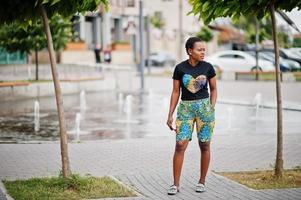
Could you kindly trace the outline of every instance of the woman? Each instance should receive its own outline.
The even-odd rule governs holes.
[[[194,128],[194,124],[196,124],[197,135],[201,153],[200,168],[200,177],[196,187],[196,192],[205,192],[205,180],[210,160],[210,143],[215,123],[215,106],[217,95],[215,71],[213,67],[210,63],[204,61],[205,49],[205,43],[196,37],[191,37],[186,42],[185,46],[189,59],[178,64],[175,68],[173,75],[173,88],[170,101],[170,105],[167,123],[168,127],[176,133],[176,143],[173,161],[173,171],[174,183],[168,190],[168,194],[173,195],[179,192],[179,188],[180,176],[184,158],[184,154],[189,142],[192,138],[192,133]],[[173,114],[178,102],[181,90],[181,100],[177,109],[176,128],[173,127]],[[209,82],[210,96],[208,90],[208,84]]]

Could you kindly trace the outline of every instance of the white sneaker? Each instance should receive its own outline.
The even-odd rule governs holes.
[[[198,183],[196,186],[196,192],[197,192],[201,193],[207,191],[205,189],[205,185],[201,183]]]
[[[174,195],[179,192],[179,188],[177,186],[173,185],[172,184],[168,190],[168,195]]]

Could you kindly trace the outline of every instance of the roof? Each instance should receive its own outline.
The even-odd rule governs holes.
[[[213,25],[209,25],[208,27],[213,30],[221,32],[219,34],[219,39],[222,43],[233,42],[239,43],[243,43],[245,42],[245,38],[243,33],[242,33],[238,30],[234,28],[229,26]]]

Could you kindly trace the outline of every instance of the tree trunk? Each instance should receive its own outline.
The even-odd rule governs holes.
[[[147,16],[145,17],[146,23],[145,22],[146,26],[146,57],[147,63],[146,61],[148,72],[148,74],[151,74],[151,70],[149,61],[150,53],[150,20],[149,16]]]
[[[52,38],[50,30],[49,23],[46,11],[43,5],[40,5],[40,10],[42,15],[44,27],[47,39],[47,43],[49,54],[51,65],[52,73],[54,84],[58,114],[59,119],[60,135],[61,152],[62,166],[63,177],[65,178],[69,177],[70,173],[71,173],[68,154],[68,147],[66,129],[64,112],[62,95],[60,85],[58,74],[55,57],[55,51],[54,53]]]
[[[182,58],[182,50],[183,46],[182,48],[183,42],[183,19],[182,15],[183,9],[183,4],[182,0],[179,0],[178,9],[179,14],[178,19],[179,31],[178,36],[179,34],[179,39],[178,56],[178,62],[180,62]]]
[[[58,50],[56,53],[57,63],[61,63],[61,54],[62,54],[61,50]]]
[[[38,59],[38,50],[39,49],[35,48],[35,66],[36,64],[35,78],[36,81],[39,80],[39,67],[38,64],[39,66]]]
[[[283,173],[283,135],[282,108],[282,104],[281,87],[280,76],[279,55],[279,50],[277,36],[277,29],[276,25],[275,10],[274,5],[272,2],[270,6],[270,11],[272,23],[272,29],[274,45],[275,53],[275,63],[276,71],[275,69],[276,77],[276,85],[277,105],[277,150],[276,157],[275,170],[275,174],[277,177],[281,177]]]
[[[27,55],[27,63],[28,65],[32,64],[32,56],[30,52],[28,52]]]

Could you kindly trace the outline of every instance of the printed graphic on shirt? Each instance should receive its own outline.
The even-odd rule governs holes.
[[[195,78],[192,76],[188,74],[184,74],[182,80],[183,84],[191,93],[195,93],[199,91],[201,89],[206,85],[207,79],[205,75],[199,75],[199,76]]]

